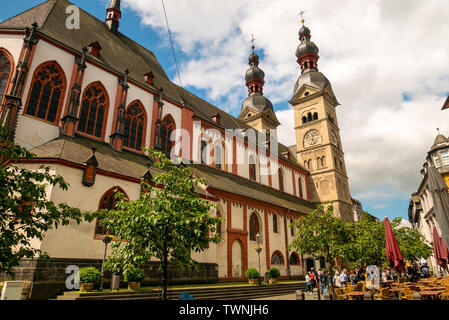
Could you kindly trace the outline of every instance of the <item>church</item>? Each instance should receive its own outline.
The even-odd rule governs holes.
[[[201,264],[199,272],[175,273],[175,279],[235,281],[244,280],[247,268],[260,266],[262,274],[271,267],[279,268],[283,279],[301,278],[310,267],[324,268],[323,259],[317,261],[287,249],[297,231],[289,226],[292,221],[312,211],[318,203],[333,201],[336,215],[347,221],[355,221],[361,209],[360,203],[351,197],[336,110],[339,103],[329,80],[318,69],[319,49],[311,40],[311,30],[301,23],[296,58],[302,71],[293,87],[290,103],[295,121],[296,145],[286,146],[277,142],[277,128],[280,124],[273,107],[264,90],[265,76],[254,46],[249,53],[249,67],[241,84],[248,86],[248,96],[242,103],[240,115],[236,118],[171,81],[152,52],[119,31],[122,14],[119,0],[112,0],[105,13],[104,20],[100,20],[80,8],[80,29],[66,27],[67,8],[74,5],[66,0],[48,0],[39,5],[0,23],[0,77],[1,121],[9,130],[9,137],[36,155],[35,159],[19,161],[18,166],[36,170],[42,165],[49,166],[53,173],[61,175],[70,186],[67,191],[49,187],[47,194],[50,200],[91,211],[114,207],[113,191],[117,188],[130,199],[137,199],[141,191],[140,182],[155,173],[142,150],[143,146],[157,147],[169,156],[180,156],[194,175],[205,179],[207,184],[196,190],[201,197],[219,205],[212,213],[225,219],[220,229],[223,240],[202,253],[192,253],[192,257]],[[64,283],[67,265],[100,266],[104,249],[102,239],[106,231],[96,222],[65,226],[50,230],[42,241],[33,241],[34,245],[50,256],[50,261],[24,261],[16,274],[38,283],[53,282]],[[263,248],[259,255],[253,248],[259,244]]]

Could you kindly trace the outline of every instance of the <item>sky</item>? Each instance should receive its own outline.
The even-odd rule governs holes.
[[[280,142],[288,146],[295,144],[293,111],[288,102],[292,97],[294,85],[300,74],[300,68],[296,62],[295,51],[299,43],[298,31],[301,26],[299,12],[305,10],[305,23],[311,30],[312,40],[320,49],[319,70],[330,80],[335,94],[341,105],[336,108],[352,197],[361,201],[364,209],[378,218],[407,217],[409,197],[418,187],[421,179],[420,171],[439,128],[442,134],[449,136],[449,111],[440,109],[449,94],[449,8],[446,0],[336,0],[227,0],[164,0],[180,72],[181,84],[177,75],[161,0],[122,0],[122,15],[120,31],[154,52],[166,72],[173,81],[234,116],[238,116],[243,99],[247,96],[244,77],[248,64],[251,35],[255,36],[256,51],[261,58],[260,65],[265,73],[264,95],[272,101],[281,125],[278,129]],[[42,0],[16,0],[3,3],[0,18],[4,20],[42,2]],[[109,0],[73,0],[74,4],[103,20]]]

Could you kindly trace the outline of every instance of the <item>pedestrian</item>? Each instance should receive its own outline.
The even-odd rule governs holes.
[[[340,281],[342,286],[345,287],[348,281],[348,277],[346,273],[344,271],[346,270],[343,270],[340,275]]]
[[[423,263],[422,267],[421,268],[421,273],[423,278],[429,278],[430,276],[429,267],[428,269],[427,263]]]
[[[314,276],[314,287],[319,288],[319,275],[313,267],[311,268],[311,272]]]
[[[388,274],[387,269],[384,269],[381,276],[382,283],[386,283],[388,280]]]
[[[334,277],[333,282],[335,285],[336,286],[339,288],[341,288],[342,285],[340,279],[340,275],[338,271],[336,271]]]
[[[324,292],[328,293],[328,288],[329,280],[327,270],[322,270],[320,278],[322,279],[320,280],[321,286],[321,294],[324,294]]]
[[[309,293],[311,290],[310,276],[310,272],[308,272],[305,278],[307,287],[307,292]]]
[[[356,285],[357,285],[357,277],[355,271],[352,271],[350,275],[350,280],[351,284]]]
[[[310,279],[311,289],[312,289],[311,291],[313,292],[313,288],[314,290],[316,284],[315,280],[315,276],[313,272],[311,272],[313,271],[309,272]]]

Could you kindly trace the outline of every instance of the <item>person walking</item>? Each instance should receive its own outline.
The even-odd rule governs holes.
[[[308,272],[305,278],[307,287],[307,293],[310,293],[311,291],[310,275],[310,272]]]
[[[421,268],[421,273],[423,278],[429,278],[430,276],[429,267],[428,269],[427,263],[423,263],[422,267]]]
[[[324,270],[321,274],[320,278],[322,279],[320,280],[321,286],[321,294],[324,294],[325,291],[327,294],[328,290],[329,280],[327,270]]]
[[[342,285],[340,279],[340,275],[338,271],[336,271],[333,279],[333,285],[334,283],[336,287],[341,288]]]
[[[340,275],[340,281],[342,286],[345,287],[348,281],[348,277],[346,273],[343,271],[345,270],[343,270]]]

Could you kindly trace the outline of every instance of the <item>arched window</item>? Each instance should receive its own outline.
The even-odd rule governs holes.
[[[253,213],[250,218],[250,240],[255,241],[257,241],[256,236],[258,233],[260,236],[261,232],[260,227],[259,220],[256,213]]]
[[[318,113],[315,112],[313,115],[313,120],[318,120]]]
[[[124,131],[125,137],[124,146],[136,150],[141,151],[142,148],[145,142],[146,122],[146,114],[143,105],[138,101],[136,101],[131,103],[128,107],[125,112],[125,122]]]
[[[304,64],[304,68],[307,69],[308,67],[308,62],[305,62]]]
[[[200,154],[201,159],[201,163],[203,164],[207,164],[207,158],[208,160],[207,153],[207,142],[203,140],[201,140],[201,156]]]
[[[310,63],[310,67],[313,68],[314,64],[312,60]]]
[[[125,196],[128,200],[128,197],[121,187],[113,187],[104,194],[101,199],[99,205],[98,209],[100,210],[104,209],[109,210],[114,210],[116,205],[117,199],[115,196],[116,192],[119,192],[125,195]],[[99,225],[99,220],[100,222],[101,218],[98,218],[96,222],[95,233],[95,235],[106,235],[110,234],[109,230],[108,230],[104,227]]]
[[[100,82],[94,82],[87,87],[84,92],[81,103],[80,119],[78,125],[78,132],[93,136],[99,138],[103,138],[105,130],[108,110],[109,106],[109,98],[106,90]]]
[[[256,179],[256,161],[253,155],[251,155],[249,159],[249,177],[250,179],[255,181]]]
[[[290,256],[289,263],[291,265],[298,265],[300,264],[300,260],[298,256],[294,251],[293,254],[292,252]]]
[[[52,123],[57,123],[62,107],[66,86],[66,79],[63,71],[57,62],[51,61],[53,62],[47,62],[39,66],[34,73],[30,92],[27,105],[24,113]]]
[[[298,182],[299,196],[301,198],[303,198],[303,192],[302,179],[300,178],[298,178]]]
[[[278,233],[278,227],[277,214],[273,214],[273,231],[274,233]]]
[[[12,73],[13,68],[13,64],[12,59],[8,53],[1,49],[0,50],[0,104],[4,103],[3,102],[3,98],[6,93],[8,83]]]
[[[171,138],[172,132],[176,131],[175,130],[175,123],[173,119],[170,115],[166,115],[163,119],[162,121],[161,132],[161,149],[164,154],[169,158],[170,158],[172,148],[175,142],[176,141],[171,141]]]
[[[317,169],[320,169],[321,167],[321,158],[318,157],[317,160]]]
[[[323,156],[321,159],[321,167],[324,168],[326,167],[325,162],[325,158],[327,157]]]
[[[313,169],[312,162],[312,161],[310,158],[308,161],[308,169],[311,170]]]
[[[284,178],[282,169],[280,169],[278,170],[279,184],[279,190],[283,192],[284,190]]]
[[[282,265],[284,264],[284,260],[282,255],[279,251],[275,251],[277,252],[274,252],[271,258],[271,264],[274,265]]]
[[[222,148],[224,148],[220,145],[216,145],[215,148],[214,154],[215,158],[215,168],[220,169],[222,169],[223,161],[223,155]]]
[[[302,117],[302,122],[303,124],[307,123],[307,117],[305,116]]]
[[[311,113],[309,112],[307,116],[307,118],[308,122],[313,121],[313,118]]]

